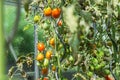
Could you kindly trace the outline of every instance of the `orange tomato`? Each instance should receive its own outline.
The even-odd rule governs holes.
[[[46,57],[47,59],[51,59],[52,53],[52,51],[47,51],[46,53]]]
[[[52,10],[49,6],[48,8],[45,8],[44,11],[44,15],[47,16],[51,16]]]
[[[45,47],[44,43],[39,43],[37,44],[37,48],[39,51],[43,51],[45,48]]]
[[[62,26],[62,20],[59,20],[57,24],[59,25],[57,26]]]
[[[56,8],[52,10],[52,17],[54,18],[58,18],[60,16],[61,12],[60,8]]]
[[[51,38],[49,44],[50,42],[50,45],[54,47],[55,45],[55,39],[53,38]]]
[[[44,58],[44,54],[40,53],[39,53],[36,58],[37,61],[42,61]]]
[[[50,80],[46,77],[44,77],[43,80]]]
[[[44,75],[47,75],[48,73],[48,68],[42,68],[42,72],[40,72]]]
[[[52,67],[52,71],[56,71],[56,66],[54,64]]]

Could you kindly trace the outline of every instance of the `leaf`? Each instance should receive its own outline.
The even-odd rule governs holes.
[[[8,72],[8,76],[12,77],[14,72],[15,67],[13,65],[9,70]]]
[[[119,0],[113,0],[112,3],[115,9],[115,6],[116,8],[119,3]]]
[[[74,12],[75,6],[74,5],[70,5],[72,6],[65,8],[64,6],[63,10],[63,14],[65,23],[67,24],[71,32],[75,32],[77,30],[78,22],[77,24],[78,18],[78,17],[73,14]]]
[[[26,72],[22,70],[21,73],[22,77],[26,78],[27,76]]]
[[[79,41],[77,35],[78,34],[73,34],[75,35],[70,38],[69,39],[69,44],[71,44],[72,49],[73,47],[73,52],[76,53],[78,53],[75,51],[78,51],[79,46],[78,48],[79,44]]]
[[[110,15],[111,15],[113,11],[110,4],[108,2],[107,5],[107,14]]]
[[[92,15],[87,11],[81,11],[81,14],[80,15],[84,18],[85,22],[89,23],[92,19]]]
[[[82,29],[81,30],[82,32],[86,32],[86,34],[89,30],[89,26],[90,28],[89,24],[85,21],[85,18],[81,18],[80,23],[79,24]]]
[[[30,27],[30,25],[26,25],[23,30],[24,31],[29,29]]]
[[[95,0],[95,1],[96,4],[100,4],[104,1],[100,0]]]

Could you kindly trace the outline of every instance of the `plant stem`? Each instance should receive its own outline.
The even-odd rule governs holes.
[[[16,62],[17,60],[17,56],[15,52],[11,43],[9,44],[9,48],[15,60]]]
[[[4,40],[3,27],[3,0],[0,0],[0,80],[6,80],[5,77],[5,67],[6,69],[5,64],[6,62],[5,57],[5,53],[4,44]]]
[[[56,44],[55,47],[55,53],[57,56],[58,69],[56,70],[59,71],[54,74],[57,75],[57,74],[60,75],[55,78],[57,79],[58,78],[60,80],[59,77],[60,79],[61,74],[60,61],[60,57],[58,51],[57,53]],[[57,42],[57,37],[59,37],[60,35],[58,32],[56,28],[57,28],[57,25],[54,25],[57,23],[53,22],[54,29],[53,27],[52,30],[53,32],[54,30],[54,34],[55,42]],[[57,35],[59,34],[59,36]],[[56,32],[57,32],[57,33],[56,34]]]
[[[58,78],[58,73],[56,71],[55,74],[56,80],[60,80]]]
[[[61,77],[61,72],[60,61],[59,54],[57,53],[58,56],[57,57],[58,66],[58,70],[59,78]]]
[[[62,44],[64,48],[64,53],[62,59],[59,61],[62,62],[65,56],[66,50],[66,46],[65,42],[64,42],[62,37],[59,33],[57,29],[57,24],[60,19],[60,17],[53,26],[54,28],[54,30],[58,38]]]

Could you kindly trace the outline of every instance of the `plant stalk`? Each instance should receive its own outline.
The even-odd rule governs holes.
[[[5,68],[6,63],[5,56],[5,44],[3,30],[3,0],[0,0],[0,80],[6,80],[5,77],[5,69],[6,67]]]

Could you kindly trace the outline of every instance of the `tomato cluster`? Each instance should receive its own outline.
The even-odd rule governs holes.
[[[107,76],[111,74],[109,67],[109,62],[108,64],[109,59],[106,59],[112,57],[108,54],[108,50],[105,49],[105,46],[100,46],[103,45],[100,41],[96,42],[95,41],[93,35],[95,36],[93,31],[92,30],[94,29],[88,28],[91,29],[87,32],[85,31],[86,29],[82,27],[80,26],[82,25],[78,25],[77,29],[78,29],[75,33],[69,32],[72,31],[68,28],[66,26],[70,27],[71,26],[68,26],[67,21],[65,21],[64,17],[67,18],[64,16],[63,18],[64,12],[62,15],[62,9],[58,7],[52,6],[53,7],[48,7],[48,4],[46,8],[45,6],[42,14],[43,15],[45,15],[42,17],[46,17],[41,21],[40,29],[43,29],[44,31],[45,43],[39,42],[37,46],[38,50],[39,51],[37,56],[36,59],[38,61],[38,65],[41,71],[40,71],[42,75],[44,75],[48,76],[51,72],[55,72],[57,69],[64,70],[68,70],[72,68],[81,67],[81,72],[82,70],[88,80],[94,76],[95,73],[98,77],[103,77],[107,80],[108,80],[109,77]],[[34,17],[34,22],[36,23],[40,21],[39,15]],[[113,45],[111,41],[107,41],[106,46],[110,47]],[[61,60],[63,57],[65,61],[61,62]],[[75,35],[75,37],[70,37],[71,35]],[[59,39],[62,37],[64,39]],[[65,13],[64,9],[63,7],[63,10]],[[81,14],[80,17],[81,18],[82,18]],[[56,8],[51,8],[54,7]],[[70,28],[73,28],[74,26],[73,27]],[[74,12],[73,13],[74,15]],[[75,13],[76,15],[76,12]],[[61,26],[63,27],[60,27]],[[67,39],[68,38],[70,39]],[[105,76],[107,77],[104,77]]]
[[[38,61],[37,65],[38,65],[41,71],[41,73],[43,76],[47,76],[49,72],[49,69],[51,69],[51,71],[55,72],[56,70],[56,65],[54,65],[54,60],[53,62],[54,58],[55,58],[57,57],[53,54],[53,50],[47,50],[47,49],[44,43],[40,42],[38,42],[37,47],[38,51],[38,55],[36,57],[37,62]],[[51,39],[47,41],[49,41],[49,46],[53,49],[54,49],[55,43],[55,39],[53,38],[49,38]],[[43,80],[48,80],[48,78],[43,78]]]
[[[91,53],[90,51],[91,55],[89,62],[88,61],[89,66],[87,74],[90,78],[91,77],[95,74],[99,75],[99,77],[106,75],[110,75],[111,71],[110,73],[109,64],[107,61],[109,60],[105,59],[105,57],[111,57],[108,55],[106,55],[105,51],[102,50],[104,49],[101,49],[97,50],[96,47],[99,47],[95,45],[97,44],[93,44],[89,46],[91,46]],[[108,65],[107,67],[105,66]]]
[[[58,39],[54,37],[50,37],[46,39],[46,43],[44,43],[41,41],[37,43],[38,55],[36,57],[38,67],[39,65],[41,76],[41,78],[44,79],[43,77],[44,76],[48,76],[49,73],[53,72],[54,75],[54,71],[55,73],[58,67],[58,64],[57,59],[59,55],[57,54],[56,49],[57,49],[61,50],[59,49],[63,48],[62,44],[60,42],[56,42],[55,38],[56,39]],[[53,17],[50,19],[54,19],[52,20],[59,18],[61,14],[61,10],[60,8],[56,8],[52,9],[49,7],[48,7],[44,9],[43,12],[44,16],[49,17]],[[43,28],[46,32],[49,28],[49,33],[51,34],[54,32],[51,30],[51,26],[48,25],[51,25],[52,22],[50,22],[49,23],[49,18],[46,18],[47,21],[46,22],[48,21],[48,23],[47,23],[43,25]],[[57,26],[62,26],[62,19],[60,19],[60,21],[59,19],[57,23],[57,19],[55,23]],[[71,62],[73,59],[72,57],[69,58]],[[60,47],[61,45],[61,48]],[[53,77],[54,79],[54,76]],[[46,80],[46,77],[45,79]]]
[[[61,12],[60,8],[54,8],[53,10],[49,7],[48,7],[44,9],[44,15],[48,17],[48,16],[52,16],[54,18],[59,18],[59,17],[61,13]]]

